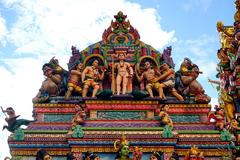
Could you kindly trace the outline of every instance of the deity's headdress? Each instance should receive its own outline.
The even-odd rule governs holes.
[[[127,140],[125,135],[123,134],[120,140],[116,140],[114,143],[114,148],[115,150],[119,150],[121,147],[127,145],[125,146],[129,146],[129,142]]]

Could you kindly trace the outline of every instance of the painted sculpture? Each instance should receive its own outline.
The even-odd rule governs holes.
[[[51,63],[45,63],[42,68],[44,76],[46,76],[46,78],[42,83],[42,85],[40,89],[39,90],[38,94],[34,97],[32,101],[35,103],[44,102],[49,99],[50,96],[55,96],[59,95],[60,88],[59,87],[61,82],[61,78],[60,74],[56,73],[54,73],[54,69],[52,64],[51,66]]]
[[[92,66],[88,66],[83,70],[82,75],[82,80],[83,84],[84,84],[82,93],[82,97],[86,97],[90,87],[93,87],[92,96],[94,98],[95,98],[98,91],[100,87],[99,81],[103,80],[104,76],[104,71],[100,71],[98,67],[99,62],[98,60],[94,60],[92,63]]]
[[[160,84],[157,80],[157,76],[161,74],[159,73],[157,73],[156,70],[153,69],[150,63],[151,62],[146,61],[144,64],[144,67],[145,71],[139,76],[137,72],[136,75],[136,76],[139,82],[141,82],[145,80],[146,80],[146,85],[145,87],[151,98],[153,98],[154,97],[153,92],[153,90],[156,90],[158,93],[160,98],[162,98],[161,94],[160,91],[161,93],[159,86],[160,88]]]
[[[177,73],[176,80],[177,85],[177,89],[184,95],[194,95],[195,99],[196,102],[205,103],[203,102],[207,103],[211,101],[210,97],[205,94],[205,91],[199,82],[196,80],[200,73],[201,74],[203,72],[199,71],[199,67],[195,64],[188,58],[185,58],[180,67],[180,69]]]
[[[159,151],[161,152],[155,152],[150,155],[150,159],[148,160],[164,160],[163,152]]]
[[[116,51],[117,56],[119,61],[118,63],[115,63],[114,67],[117,71],[116,81],[116,85],[117,95],[120,95],[120,91],[124,96],[126,93],[128,84],[131,83],[131,79],[133,76],[133,70],[130,64],[131,63],[129,63],[125,61],[126,55],[126,51]]]
[[[185,160],[204,160],[204,153],[199,150],[198,147],[197,147],[194,145],[193,145],[188,153],[187,154],[186,153]]]
[[[53,57],[50,61],[43,66],[43,71],[45,78],[36,97],[33,98],[33,116],[37,121],[29,124],[27,129],[20,129],[18,120],[13,109],[10,108],[3,112],[11,113],[7,119],[9,130],[14,133],[9,138],[10,150],[13,158],[36,159],[36,153],[39,149],[44,148],[42,155],[49,152],[54,159],[73,159],[77,160],[86,159],[116,159],[120,160],[171,159],[218,159],[231,153],[231,158],[237,157],[240,153],[239,144],[239,122],[240,102],[240,55],[240,35],[238,31],[240,27],[240,23],[236,21],[233,27],[226,26],[222,23],[218,23],[218,30],[221,35],[221,48],[217,53],[219,60],[217,67],[219,80],[209,82],[217,84],[219,96],[219,106],[211,113],[210,98],[205,92],[202,85],[197,81],[201,73],[198,66],[188,58],[184,59],[179,69],[175,67],[172,57],[172,50],[171,46],[164,49],[162,53],[141,41],[137,29],[132,26],[126,15],[119,11],[110,25],[103,33],[101,40],[80,51],[73,45],[71,49],[72,53],[68,65],[68,70],[63,69],[57,59]],[[214,123],[207,123],[208,119],[215,119]],[[240,1],[236,1],[238,11]],[[114,141],[123,135],[121,140]],[[239,12],[235,15],[239,19]]]
[[[18,119],[17,118],[21,115],[16,115],[14,109],[12,107],[8,107],[7,109],[6,107],[6,111],[5,109],[4,111],[2,107],[2,112],[5,113],[7,113],[5,120],[8,124],[9,125],[4,125],[3,128],[3,130],[6,129],[10,132],[13,132],[18,129],[23,125],[27,125],[26,126],[30,124],[31,122],[35,122],[35,120]]]
[[[80,85],[82,73],[83,65],[82,63],[78,62],[76,65],[75,69],[71,70],[70,73],[70,77],[68,83],[68,89],[65,95],[65,99],[69,99],[72,94],[73,90],[74,91],[80,94],[82,91],[82,89]]]
[[[120,140],[116,140],[114,143],[114,149],[118,151],[117,152],[115,159],[118,160],[131,160],[133,159],[129,157],[130,149],[129,142],[127,140],[125,135],[122,135],[122,136]]]
[[[217,111],[213,112],[209,112],[208,118],[210,123],[211,118],[212,119],[216,120],[214,121],[216,122],[214,122],[217,129],[219,130],[223,130],[225,127],[225,122],[224,113],[224,109],[219,107],[220,106],[215,106],[215,110]]]

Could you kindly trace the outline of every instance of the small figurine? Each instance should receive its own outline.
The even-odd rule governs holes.
[[[83,160],[100,160],[100,157],[95,153],[93,153],[88,151],[85,153],[85,157],[84,155]]]
[[[219,34],[220,44],[221,42],[222,48],[229,48],[233,39],[235,38],[233,38],[234,36],[234,28],[228,28],[224,26],[223,22],[219,21],[217,23],[217,30]]]
[[[68,89],[65,95],[65,99],[69,99],[69,98],[71,95],[73,91],[75,91],[79,93],[79,95],[82,91],[82,89],[79,84],[79,83],[81,80],[82,71],[83,67],[83,64],[79,62],[76,66],[76,68],[70,71],[70,77],[68,83]]]
[[[76,157],[72,154],[74,153],[69,152],[68,154],[67,152],[67,159],[65,160],[74,160]]]
[[[142,159],[143,151],[142,153],[142,148],[140,148],[136,146],[135,148],[134,146],[133,156],[133,160],[141,160]]]
[[[82,106],[76,105],[75,108],[77,113],[75,115],[72,120],[72,127],[75,127],[77,125],[82,125],[84,123],[86,115],[84,108]]]
[[[160,119],[160,124],[165,126],[166,125],[167,125],[172,128],[173,128],[173,124],[172,120],[168,114],[167,112],[169,108],[169,106],[167,105],[163,105],[160,110],[161,111],[157,110],[156,111],[156,112],[158,115]]]
[[[224,118],[224,110],[216,105],[215,107],[216,111],[214,112],[211,111],[210,113],[209,111],[208,118],[209,123],[211,119],[214,119],[215,121],[216,128],[220,130],[223,130],[225,125]]]
[[[36,159],[37,160],[52,160],[52,157],[48,154],[46,150],[42,149],[41,149],[37,152]]]
[[[164,160],[164,156],[163,152],[159,151],[160,152],[154,152],[150,155],[150,159],[148,160]]]
[[[122,137],[120,141],[118,140],[117,139],[114,143],[114,149],[119,151],[116,152],[118,153],[117,154],[115,158],[115,160],[134,160],[131,158],[129,158],[129,151],[130,153],[129,142],[127,140],[125,135],[122,135]],[[119,142],[119,147],[117,147],[117,145]]]
[[[82,75],[82,80],[83,84],[84,84],[82,93],[82,97],[86,97],[89,89],[89,87],[93,87],[92,96],[93,98],[96,97],[96,93],[97,93],[100,87],[99,82],[99,81],[103,80],[104,76],[104,72],[103,70],[99,70],[98,63],[99,65],[99,61],[96,59],[92,62],[92,66],[88,66],[83,70]]]
[[[119,62],[115,64],[114,65],[114,69],[117,69],[116,85],[117,89],[117,95],[120,95],[121,89],[123,95],[126,94],[127,88],[128,82],[129,84],[129,79],[131,79],[133,75],[133,70],[130,64],[131,63],[129,63],[125,61],[126,55],[126,51],[116,51],[118,58]]]
[[[204,160],[204,154],[205,153],[201,152],[200,151],[194,144],[191,148],[191,150],[187,152],[186,156],[185,154],[185,159],[183,160]]]
[[[35,120],[18,119],[17,119],[20,115],[17,116],[15,113],[14,109],[11,107],[9,107],[5,110],[3,110],[2,106],[1,109],[2,107],[2,112],[4,113],[6,112],[8,116],[8,117],[5,118],[5,120],[8,124],[8,126],[4,125],[3,128],[3,130],[6,129],[11,132],[13,132],[19,128],[23,125],[28,125],[32,122],[35,122]]]
[[[172,46],[168,46],[167,48],[163,50],[163,54],[161,56],[159,61],[162,62],[166,63],[170,65],[170,67],[174,69],[175,67],[175,65],[171,56],[172,48]]]
[[[173,152],[169,160],[179,160],[179,156],[178,153],[174,152]]]

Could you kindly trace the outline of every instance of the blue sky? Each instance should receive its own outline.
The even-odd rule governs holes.
[[[199,79],[206,91],[213,99],[212,103],[216,103],[217,94],[213,87],[207,83],[207,77],[215,78],[217,61],[216,52],[220,46],[216,29],[216,22],[219,20],[223,21],[225,25],[232,25],[234,21],[233,18],[235,11],[234,0],[132,0],[94,0],[90,1],[80,0],[53,0],[49,1],[35,0],[0,0],[0,72],[1,78],[0,89],[0,105],[5,107],[9,106],[13,106],[18,114],[22,114],[22,118],[27,118],[31,119],[32,105],[31,100],[37,92],[44,77],[41,71],[42,64],[46,63],[51,57],[56,56],[59,60],[61,65],[66,68],[66,64],[71,53],[70,49],[71,45],[77,45],[80,50],[95,42],[99,41],[104,30],[109,26],[113,16],[121,9],[127,16],[133,26],[138,29],[142,40],[162,52],[164,47],[171,45],[173,46],[173,56],[177,70],[184,57],[188,57],[199,66],[204,73]],[[4,146],[5,150],[1,150],[0,155],[0,159],[9,154],[8,152],[7,139],[8,132],[5,131],[0,133],[0,144]],[[4,123],[4,115],[0,114],[1,118],[0,123],[1,127]]]

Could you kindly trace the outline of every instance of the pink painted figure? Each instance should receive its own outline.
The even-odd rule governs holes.
[[[116,54],[117,52],[119,62],[114,65],[114,68],[117,69],[116,85],[117,91],[117,95],[120,95],[121,89],[123,95],[126,94],[128,82],[131,77],[132,79],[133,74],[133,70],[130,64],[131,63],[129,63],[125,61],[126,55],[126,51],[116,51]]]

